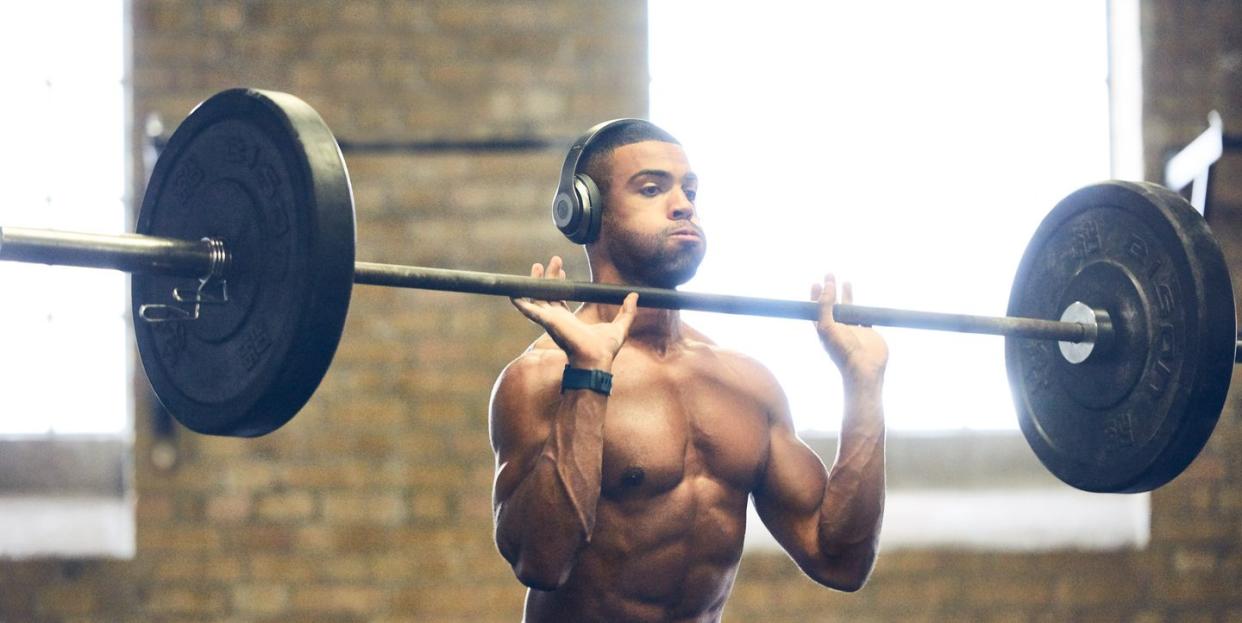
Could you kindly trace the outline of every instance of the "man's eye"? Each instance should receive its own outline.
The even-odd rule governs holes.
[[[697,191],[693,189],[683,191],[689,201],[694,202],[697,196]]]
[[[654,197],[660,194],[661,190],[660,187],[653,185],[645,186],[640,189],[641,194],[647,197]]]

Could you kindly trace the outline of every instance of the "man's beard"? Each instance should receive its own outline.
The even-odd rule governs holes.
[[[685,221],[670,226],[656,234],[643,234],[622,230],[610,230],[603,240],[609,257],[622,277],[630,284],[662,288],[674,288],[690,280],[695,274],[704,256],[706,248],[706,238],[696,226],[702,240],[698,245],[670,245],[667,240],[671,232],[691,225]]]

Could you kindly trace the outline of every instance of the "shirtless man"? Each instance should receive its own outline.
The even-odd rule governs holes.
[[[873,567],[884,501],[884,428],[880,391],[888,348],[873,330],[834,323],[831,313],[838,287],[831,275],[811,288],[822,309],[817,334],[844,379],[845,405],[837,457],[830,471],[795,434],[785,397],[773,376],[755,360],[721,347],[681,321],[678,311],[638,308],[632,292],[622,306],[587,304],[572,312],[564,302],[518,299],[513,304],[547,331],[501,373],[491,398],[491,433],[497,464],[494,492],[497,546],[528,591],[524,615],[527,622],[646,621],[719,621],[741,558],[748,495],[771,533],[805,573],[824,586],[847,591],[860,589]],[[706,250],[695,207],[697,179],[680,144],[654,125],[630,122],[591,140],[578,168],[598,183],[604,207],[599,237],[585,246],[595,282],[673,288],[692,277]],[[600,383],[561,383],[571,368],[612,374],[611,392]],[[564,279],[562,260],[554,256],[546,267],[534,264],[533,277]],[[852,297],[846,283],[841,300]]]

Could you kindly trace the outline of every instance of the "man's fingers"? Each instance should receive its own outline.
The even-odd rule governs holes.
[[[623,301],[618,317],[625,316],[631,319],[636,315],[637,303],[639,295],[635,292],[628,293]]]
[[[823,287],[821,295],[826,295],[832,304],[837,302],[837,274],[829,273],[823,276]]]
[[[563,268],[563,260],[558,256],[553,256],[545,268],[543,264],[539,263],[534,263],[531,268],[530,275],[533,278],[565,279],[566,274]],[[559,301],[547,300],[548,303],[557,304],[568,309],[568,305],[563,301]],[[527,313],[528,317],[534,318]]]
[[[632,323],[636,314],[638,297],[637,293],[631,292],[626,296],[616,317],[614,318],[613,323],[618,325],[624,332],[628,333],[629,327]]]
[[[510,301],[524,316],[533,321],[541,324],[540,319],[541,309],[530,298],[511,298]]]
[[[819,288],[819,299],[822,305],[830,307],[837,302],[838,296],[838,287],[835,275],[831,273],[826,274],[822,283]]]
[[[851,304],[853,301],[853,287],[851,282],[845,281],[842,286],[841,297],[841,302],[844,304]]]
[[[837,280],[834,273],[826,273],[821,283],[812,283],[812,298],[819,302],[821,310],[821,323],[830,323],[834,321],[833,314],[833,305],[838,302]],[[850,294],[848,294],[850,286],[847,282],[844,286],[844,290],[841,294],[842,302],[848,302]]]

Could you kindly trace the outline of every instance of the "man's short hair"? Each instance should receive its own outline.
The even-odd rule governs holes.
[[[680,145],[679,141],[666,131],[648,121],[636,120],[608,128],[593,139],[581,157],[580,172],[585,173],[594,180],[602,195],[607,195],[609,179],[607,168],[611,156],[614,150],[625,145],[652,140]]]

